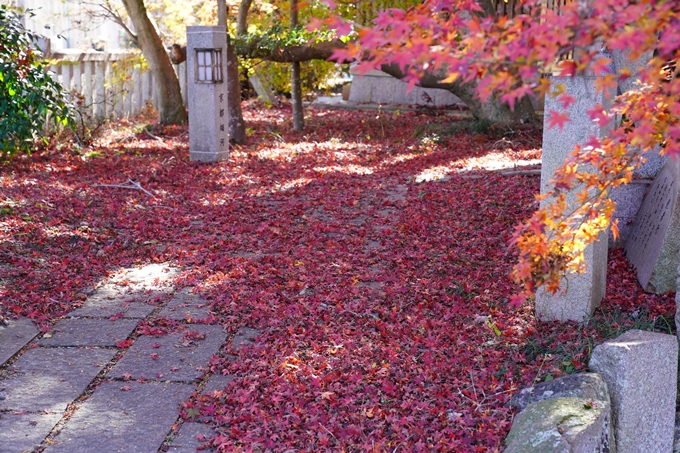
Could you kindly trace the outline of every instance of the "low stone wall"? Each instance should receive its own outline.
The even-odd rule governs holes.
[[[363,75],[352,73],[353,77],[348,101],[362,103],[409,105],[417,105],[437,107],[466,106],[460,99],[448,91],[441,89],[427,89],[415,86],[408,94],[408,84],[381,71],[373,70]]]

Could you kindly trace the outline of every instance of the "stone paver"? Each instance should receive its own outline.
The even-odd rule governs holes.
[[[234,349],[237,350],[250,346],[254,344],[254,340],[261,334],[261,331],[257,329],[246,327],[241,327],[237,332],[232,340],[231,344]]]
[[[173,291],[169,285],[169,281],[179,273],[179,269],[169,267],[162,264],[150,264],[138,268],[126,269],[111,278],[110,282],[123,286],[130,292],[140,292],[147,291],[164,292]]]
[[[59,412],[64,410],[66,406],[82,393],[105,365],[112,359],[116,352],[115,350],[99,349],[51,348],[37,348],[28,350],[16,361],[11,369],[4,372],[0,378],[0,386],[4,388],[4,399],[0,401],[0,410],[50,411]]]
[[[9,453],[33,451],[38,448],[41,443],[63,416],[60,414],[28,414],[0,413],[0,451]]]
[[[139,320],[129,319],[121,319],[114,321],[106,319],[86,319],[70,318],[58,322],[53,328],[50,337],[41,339],[38,344],[46,346],[115,346],[119,342],[126,339],[134,330]]]
[[[112,285],[106,285],[96,291],[93,295],[89,296],[84,305],[80,308],[69,313],[69,317],[102,317],[107,318],[121,314],[123,318],[144,318],[150,314],[156,307],[146,302],[149,297],[136,294],[126,294],[122,292],[116,287]]]
[[[207,325],[192,325],[179,332],[160,337],[150,336],[139,337],[123,357],[109,373],[107,377],[122,378],[129,374],[133,380],[142,377],[149,379],[160,379],[164,381],[184,382],[195,381],[203,376],[211,356],[217,352],[225,340],[226,334],[221,326]],[[205,335],[205,339],[196,339],[194,334],[189,332],[196,332]]]
[[[10,320],[8,327],[0,323],[0,366],[8,360],[35,337],[39,333],[38,329],[32,321],[26,318],[22,318],[15,320]]]
[[[199,447],[207,441],[214,433],[210,426],[202,423],[197,423],[185,422],[180,428],[178,434],[172,442],[168,451],[168,453],[195,453]]]
[[[186,320],[207,319],[210,315],[208,308],[208,302],[200,296],[192,293],[190,288],[186,288],[176,294],[170,301],[166,307],[160,312],[159,316],[181,321]]]
[[[111,382],[103,384],[95,390],[91,397],[81,405],[58,435],[52,439],[57,443],[49,445],[44,453],[114,453],[118,452],[133,453],[155,453],[178,418],[178,407],[183,400],[188,398],[195,389],[193,385],[178,384],[132,383]]]
[[[227,385],[234,380],[234,376],[228,375],[212,374],[214,375],[210,376],[203,390],[202,394],[209,395],[215,392],[222,392]]]

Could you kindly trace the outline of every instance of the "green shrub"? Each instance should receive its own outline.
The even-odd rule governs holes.
[[[48,118],[60,125],[71,125],[70,107],[65,100],[63,88],[48,75],[31,46],[35,36],[23,27],[17,15],[9,10],[5,5],[0,5],[0,153],[5,156],[13,154],[17,151],[30,153],[34,140],[40,136]]]

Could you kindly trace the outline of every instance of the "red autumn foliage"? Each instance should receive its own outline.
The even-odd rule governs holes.
[[[642,294],[620,251],[610,254],[608,296],[589,325],[537,323],[528,304],[512,309],[508,299],[518,291],[509,275],[516,258],[508,244],[516,224],[532,214],[540,182],[535,176],[503,176],[496,172],[452,173],[447,181],[415,182],[413,177],[437,166],[461,169],[467,160],[495,153],[509,160],[538,155],[536,131],[521,131],[502,139],[479,140],[463,130],[447,136],[454,120],[413,114],[311,110],[306,132],[292,133],[287,110],[249,108],[245,112],[253,133],[248,146],[234,150],[229,161],[213,165],[189,163],[186,129],[169,127],[154,133],[161,142],[122,123],[91,148],[89,157],[46,149],[0,167],[0,296],[5,314],[28,316],[45,325],[83,302],[77,293],[122,267],[158,261],[183,268],[177,286],[194,285],[209,301],[216,320],[234,334],[241,325],[262,330],[254,345],[213,358],[210,371],[235,377],[226,389],[186,402],[182,413],[189,419],[205,417],[215,425],[218,433],[209,441],[221,451],[368,451],[451,452],[499,451],[514,416],[507,403],[513,392],[537,380],[586,367],[588,346],[622,328],[646,322],[661,329],[674,308],[672,298]],[[160,335],[176,329],[176,324],[163,319],[140,327],[140,333]],[[136,181],[153,194],[95,185],[122,183]]]

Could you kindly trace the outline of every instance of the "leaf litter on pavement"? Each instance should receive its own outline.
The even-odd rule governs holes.
[[[643,294],[620,249],[610,252],[607,297],[591,322],[583,325],[536,322],[530,305],[510,309],[508,301],[517,289],[508,276],[516,254],[507,246],[515,225],[535,210],[540,178],[520,172],[504,175],[499,169],[535,164],[540,157],[540,132],[532,129],[493,130],[483,135],[456,126],[458,120],[407,113],[310,109],[306,131],[292,132],[289,108],[269,109],[251,103],[245,110],[250,136],[248,146],[234,147],[228,160],[214,165],[189,162],[187,127],[153,127],[157,140],[129,121],[116,123],[86,151],[44,149],[0,166],[0,293],[3,315],[30,317],[44,327],[83,303],[82,290],[96,285],[121,269],[158,262],[180,269],[176,287],[192,286],[209,301],[213,318],[234,334],[245,325],[261,333],[241,350],[228,347],[208,365],[213,373],[233,376],[226,389],[185,401],[181,412],[187,420],[208,419],[217,434],[208,442],[219,451],[446,452],[500,451],[514,415],[507,401],[524,385],[585,369],[591,346],[629,327],[665,329],[674,309],[673,297]]]

